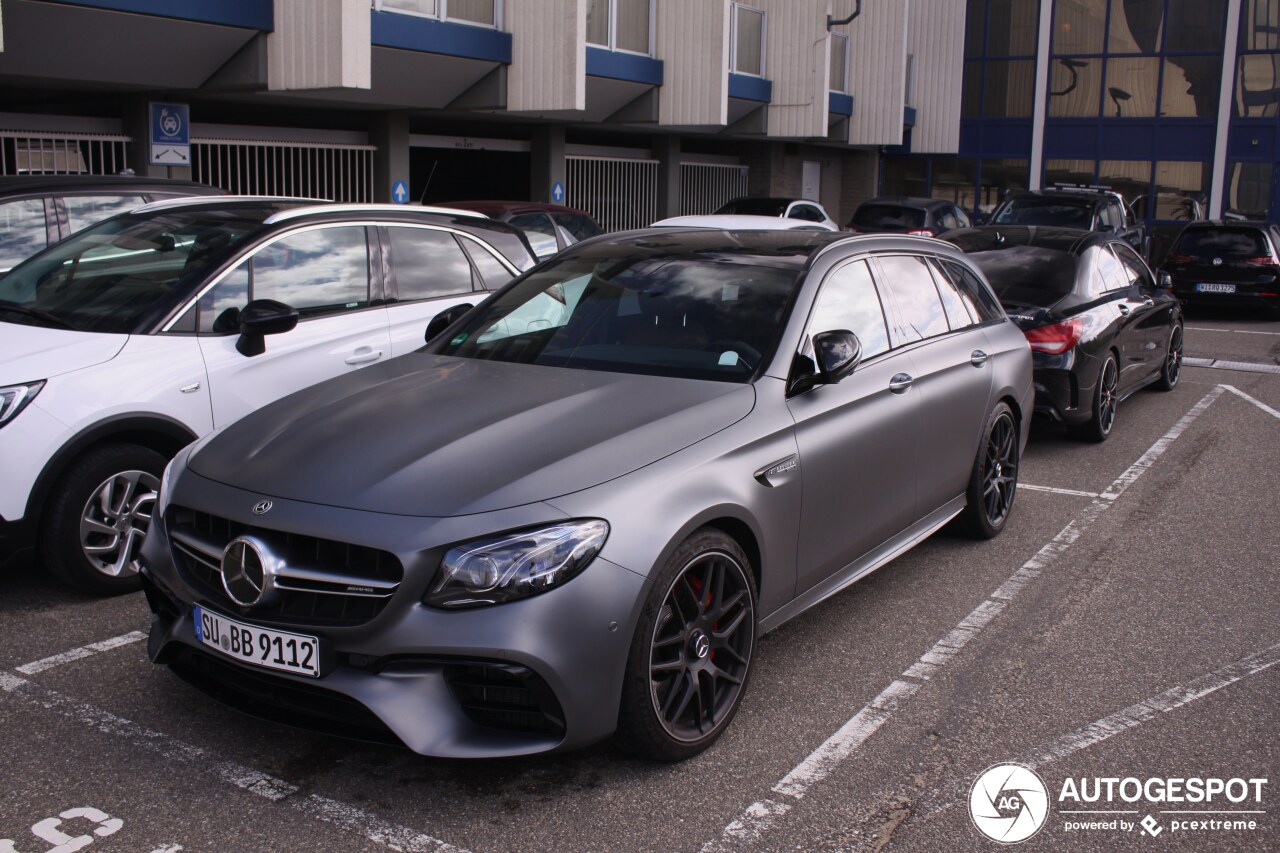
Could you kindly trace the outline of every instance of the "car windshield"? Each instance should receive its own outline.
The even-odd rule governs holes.
[[[853,225],[869,228],[879,228],[904,231],[921,228],[925,222],[925,213],[923,209],[884,204],[864,204],[857,209],[852,222]]]
[[[788,201],[784,199],[760,198],[744,198],[728,202],[715,212],[719,214],[759,215],[780,217],[784,214],[788,205]]]
[[[1093,205],[1092,201],[1032,196],[1027,196],[1009,200],[1002,206],[993,219],[994,224],[1041,225],[1089,229],[1091,225]]]
[[[1198,258],[1249,259],[1268,256],[1270,252],[1259,228],[1222,227],[1220,228],[1198,228],[1185,231],[1172,251],[1173,255],[1183,255]]]
[[[798,270],[750,264],[740,257],[715,253],[654,256],[643,252],[619,255],[617,246],[612,251],[595,251],[557,261],[531,274],[509,290],[483,305],[462,329],[436,350],[442,355],[571,368],[746,383],[775,348],[799,279]]]
[[[94,332],[133,333],[143,318],[208,274],[263,226],[262,221],[274,208],[188,211],[174,210],[152,215],[123,215],[103,222],[77,234],[35,256],[0,278],[0,320]]]

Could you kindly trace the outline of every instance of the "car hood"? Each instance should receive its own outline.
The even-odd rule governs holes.
[[[415,353],[305,389],[249,415],[214,437],[189,459],[189,468],[198,475],[261,495],[383,513],[438,517],[493,511],[573,493],[623,475],[680,450],[744,418],[755,405],[754,386],[504,363]]]
[[[0,386],[49,378],[83,369],[113,359],[128,341],[128,335],[69,331],[0,321]]]

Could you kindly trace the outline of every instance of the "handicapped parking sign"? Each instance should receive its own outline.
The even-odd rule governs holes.
[[[398,180],[393,185],[391,193],[393,201],[397,204],[406,204],[409,198],[409,192],[406,182],[402,180]]]

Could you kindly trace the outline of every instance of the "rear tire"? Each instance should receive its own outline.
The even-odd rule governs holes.
[[[73,462],[58,481],[46,506],[41,531],[40,562],[58,579],[85,592],[106,596],[139,590],[138,549],[150,523],[166,458],[144,446],[129,444],[108,444],[91,449]]]
[[[1183,356],[1183,325],[1176,322],[1170,334],[1169,342],[1158,380],[1154,387],[1161,391],[1172,391],[1177,385],[1180,378]]]
[[[1109,351],[1099,373],[1099,377],[1094,389],[1090,419],[1085,423],[1071,428],[1071,434],[1079,440],[1095,443],[1101,443],[1109,437],[1113,428],[1118,402],[1118,362],[1114,353]]]
[[[655,577],[635,631],[624,678],[616,741],[621,749],[638,757],[667,761],[685,760],[707,749],[724,732],[736,714],[749,681],[757,627],[756,617],[757,593],[750,562],[739,545],[721,530],[703,527],[681,543]]]
[[[1002,531],[1008,519],[1016,495],[1017,477],[1020,459],[1018,424],[1010,407],[1001,401],[992,411],[987,420],[966,493],[967,503],[957,519],[957,530],[974,539],[992,539]]]

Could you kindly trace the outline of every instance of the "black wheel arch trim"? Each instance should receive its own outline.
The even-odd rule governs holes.
[[[153,413],[127,413],[106,418],[83,429],[60,447],[44,465],[29,496],[24,519],[34,527],[39,525],[45,504],[54,486],[71,463],[91,447],[110,441],[118,441],[137,444],[150,448],[170,458],[182,448],[199,438],[192,430],[178,420]]]

